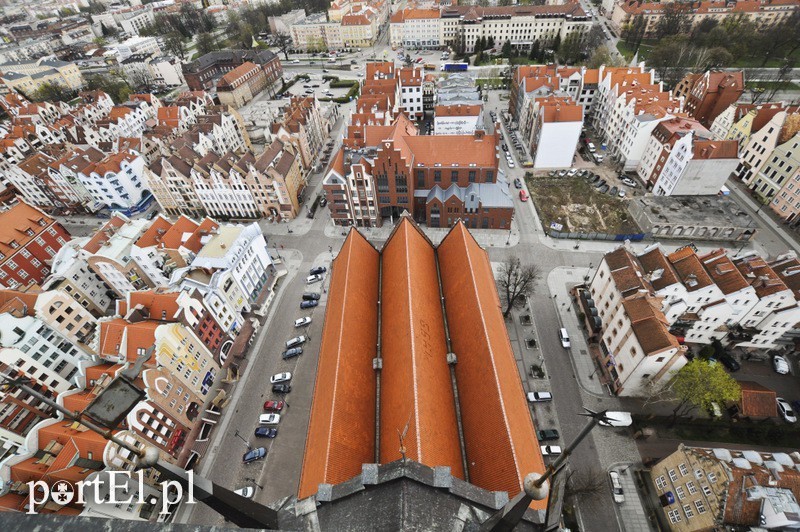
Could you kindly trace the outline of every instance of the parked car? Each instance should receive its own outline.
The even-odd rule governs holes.
[[[622,190],[619,190],[618,195],[619,198],[625,198],[626,196],[626,191]]]
[[[623,489],[620,480],[619,473],[615,471],[610,471],[609,476],[614,502],[619,503],[623,503],[625,499]]]
[[[321,267],[316,267],[311,269],[309,273],[311,275],[318,275],[323,274],[327,271],[327,267],[319,266]]]
[[[310,316],[306,316],[306,317],[299,318],[295,320],[294,325],[296,328],[301,327],[308,325],[312,322],[312,318]]]
[[[285,383],[282,383],[278,384],[274,384],[272,387],[272,392],[278,394],[285,394],[290,393],[291,389],[291,385]]]
[[[286,347],[289,348],[295,347],[301,345],[306,342],[307,338],[303,335],[297,337],[295,337],[285,342]]]
[[[274,375],[271,377],[270,382],[272,384],[287,382],[292,379],[292,372],[283,372]]]
[[[278,413],[283,409],[284,405],[284,401],[269,400],[264,403],[263,407],[266,412]]]
[[[527,398],[529,402],[543,402],[552,401],[552,394],[549,392],[527,392]]]
[[[306,284],[311,284],[322,281],[323,278],[322,275],[314,274],[316,275],[311,275],[307,277],[306,278]]]
[[[253,449],[249,451],[243,455],[243,462],[246,464],[251,463],[264,458],[267,453],[266,449],[263,447],[258,447],[260,448]]]
[[[514,184],[517,189],[522,189],[523,184],[520,178],[515,178],[514,180]]]
[[[719,404],[715,402],[711,402],[709,406],[709,415],[713,418],[718,418],[722,417],[722,410]]]
[[[568,177],[572,177],[576,175],[578,171],[574,168],[571,168],[567,173],[567,174]]]
[[[782,418],[788,423],[797,423],[797,418],[794,412],[788,402],[784,399],[780,397],[777,397],[776,400],[778,411]]]
[[[508,167],[511,168],[515,168],[515,163],[509,158],[507,161]]]
[[[255,488],[251,486],[246,487],[235,490],[234,489],[234,493],[238,495],[249,499],[252,498],[255,493]]]
[[[789,366],[788,362],[784,356],[780,355],[775,355],[772,360],[773,364],[774,371],[779,374],[789,374]]]
[[[275,425],[279,424],[281,418],[280,414],[272,413],[267,414],[263,414],[259,416],[259,425]]]
[[[539,430],[537,433],[538,440],[541,441],[555,440],[559,439],[559,434],[557,430],[553,429],[546,429],[542,430]]]
[[[605,193],[609,190],[609,186],[606,184],[604,184],[597,190],[601,193]]]
[[[267,438],[271,439],[276,437],[278,433],[278,429],[275,427],[259,427],[255,429],[254,433],[256,437]]]
[[[729,371],[734,372],[738,371],[741,367],[740,363],[728,353],[723,353],[718,359]]]
[[[588,142],[587,144],[587,148],[590,153],[595,153],[596,149],[595,145],[591,142]]]
[[[623,184],[633,188],[637,187],[636,182],[629,178],[625,177],[624,176],[621,180]]]
[[[558,171],[558,177],[565,177],[567,173],[567,171],[565,170],[560,170],[562,171]]]
[[[559,331],[559,339],[563,348],[567,349],[571,347],[571,344],[569,336],[567,330],[564,328],[560,328]]]
[[[290,62],[292,62],[292,64],[299,64],[300,62],[300,60],[298,59],[294,59]]]
[[[525,190],[520,190],[519,193],[519,197],[521,201],[525,202],[527,201],[529,197]]]
[[[619,190],[617,186],[611,186],[613,187],[609,190],[609,194],[612,196],[616,196]]]
[[[540,447],[542,456],[554,456],[562,454],[562,449],[560,446],[552,445],[542,445]]]
[[[604,156],[600,154],[594,153],[593,156],[594,161],[598,164],[602,163],[603,159],[604,161]]]
[[[300,309],[304,310],[318,306],[319,302],[315,300],[305,300],[300,302]]]
[[[508,152],[508,145],[504,143],[503,142],[502,147],[501,145],[503,151]]]
[[[282,354],[282,359],[287,359],[295,357],[300,355],[304,352],[302,347],[296,347],[289,349],[285,350]]]
[[[599,189],[606,185],[606,181],[603,179],[601,179],[595,183],[595,187]]]
[[[319,293],[307,292],[302,295],[302,299],[308,301],[315,300],[315,301],[320,299],[320,297],[321,297]]]

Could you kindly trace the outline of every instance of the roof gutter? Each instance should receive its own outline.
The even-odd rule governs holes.
[[[461,456],[465,482],[470,482],[468,464],[462,420],[458,388],[455,371],[455,366],[457,362],[456,354],[452,350],[452,346],[442,285],[441,271],[438,256],[438,248],[434,249],[438,285],[443,321],[447,351],[447,362],[449,367],[451,384],[454,395],[454,402]]]
[[[374,463],[379,464],[380,460],[381,408],[381,383],[382,361],[381,351],[382,341],[381,334],[382,312],[382,271],[383,255],[380,254],[378,269],[378,288],[377,311],[377,333],[376,356],[373,360],[373,370],[375,371],[376,385],[376,399],[375,422],[376,431],[375,434],[375,448]]]

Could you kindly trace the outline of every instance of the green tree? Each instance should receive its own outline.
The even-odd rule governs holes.
[[[288,52],[292,45],[292,39],[290,35],[283,33],[279,33],[274,36],[274,45],[278,48],[279,52],[283,53],[286,61],[289,61]]]
[[[493,48],[495,44],[495,40],[494,39],[492,36],[489,36],[487,40],[487,48]]]
[[[529,55],[529,59],[533,61],[535,61],[539,59],[540,55],[540,48],[538,40],[537,40],[533,42]]]
[[[198,34],[196,42],[196,47],[198,52],[201,56],[211,52],[219,49],[219,46],[213,33],[209,32],[202,32]]]
[[[617,56],[612,54],[607,47],[604,45],[595,49],[585,65],[589,68],[598,68],[602,65],[620,67],[618,66],[623,66],[624,61]]]
[[[670,384],[670,390],[678,402],[673,411],[673,422],[680,416],[684,416],[698,408],[705,410],[709,409],[712,402],[723,404],[739,400],[741,392],[739,384],[725,370],[722,365],[716,362],[712,363],[707,360],[696,358],[679,370]]]
[[[560,34],[557,34],[553,42],[552,49],[554,53],[558,53],[559,50],[561,46],[561,42],[562,42]]]
[[[164,46],[169,52],[181,59],[184,58],[186,51],[186,46],[183,35],[177,31],[172,31],[165,35]]]
[[[131,88],[126,81],[121,78],[98,74],[87,78],[87,88],[90,90],[100,90],[108,94],[116,104],[127,101],[128,97],[132,92]]]
[[[678,35],[684,32],[689,23],[687,12],[687,4],[679,2],[673,2],[665,5],[663,13],[656,26],[656,34],[657,38],[661,39],[668,36]]]
[[[512,54],[512,48],[511,43],[508,39],[503,45],[501,50],[501,54],[503,57],[510,58]]]
[[[54,102],[59,101],[61,102],[70,100],[74,96],[74,92],[56,82],[45,82],[31,95],[28,96],[35,101],[42,102]]]

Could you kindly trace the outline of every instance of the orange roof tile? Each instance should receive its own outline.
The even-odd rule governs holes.
[[[38,298],[39,292],[28,291],[24,292],[16,290],[6,289],[0,289],[0,313],[7,313],[12,314],[18,317],[25,316],[35,316],[35,305]]]
[[[391,309],[391,315],[384,315],[381,324],[381,337],[383,365],[381,376],[381,463],[388,463],[401,458],[397,443],[397,433],[408,427],[405,443],[407,457],[428,466],[450,466],[452,475],[463,479],[464,475],[454,405],[454,397],[446,357],[447,351],[434,248],[422,231],[405,215],[398,224],[382,250],[382,270],[381,301],[384,308]]]
[[[543,473],[545,469],[513,352],[500,308],[489,258],[462,223],[458,222],[437,249],[453,350],[459,358],[455,368],[459,389],[459,397],[471,483],[488,490],[507,491],[512,498],[521,491],[523,477],[530,472]],[[544,509],[547,501],[533,501],[531,508]]]
[[[734,263],[746,280],[755,290],[759,298],[765,297],[789,289],[786,285],[770,266],[766,262],[762,257],[752,256],[736,260]]]
[[[403,137],[414,156],[414,167],[419,163],[432,167],[438,162],[442,167],[455,166],[465,167],[473,163],[479,168],[492,168],[497,166],[497,155],[496,146],[498,137],[494,134],[474,135],[418,135]]]
[[[139,305],[147,309],[151,319],[163,321],[174,321],[179,311],[177,302],[178,292],[174,292],[162,293],[151,290],[143,290],[139,291],[133,291],[128,293],[128,308],[133,309]]]
[[[695,251],[689,246],[677,250],[666,257],[668,258],[689,293],[711,285],[713,282],[703,266]]]
[[[699,257],[708,273],[723,293],[727,295],[738,291],[748,287],[749,285],[727,254],[724,249],[718,249]]]
[[[739,381],[741,392],[740,408],[742,416],[751,417],[777,417],[776,393],[769,389],[753,381]]]
[[[29,242],[39,236],[54,220],[37,209],[21,200],[0,214],[0,252],[4,257],[9,257],[25,246]],[[17,246],[13,247],[11,242],[16,242]],[[39,224],[41,220],[44,225]]]
[[[108,356],[116,358],[121,355],[128,361],[135,361],[138,356],[138,348],[146,349],[155,345],[155,329],[159,326],[159,322],[152,320],[147,320],[135,323],[129,323],[122,317],[100,322],[100,345],[98,353],[101,357]],[[126,352],[122,354],[123,340],[126,340]]]
[[[333,264],[328,293],[329,300],[338,303],[327,307],[324,321],[313,401],[309,423],[298,495],[301,499],[316,493],[319,483],[338,484],[361,473],[363,463],[375,463],[375,408],[376,380],[372,364],[377,342],[378,253],[355,228],[351,230]]]
[[[125,225],[126,221],[124,218],[114,215],[99,229],[95,233],[90,240],[84,244],[83,249],[92,254],[97,253],[102,247],[105,242],[109,241],[119,228]]]
[[[150,226],[140,237],[136,242],[135,245],[141,248],[143,248],[157,245],[166,231],[172,227],[172,222],[161,216],[157,216],[152,222]]]

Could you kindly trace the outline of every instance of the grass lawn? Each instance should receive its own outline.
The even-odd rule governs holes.
[[[634,52],[634,46],[627,43],[620,39],[617,44],[618,51],[629,61],[633,58]],[[649,53],[653,46],[652,44],[647,44],[645,40],[639,45],[638,56],[639,61],[646,60]]]
[[[612,234],[622,234],[637,233],[641,231],[629,215],[625,201],[599,192],[582,177],[568,178],[532,177],[527,180],[529,190],[543,224],[547,229],[552,221],[564,225],[564,231],[575,232],[596,232]]]

